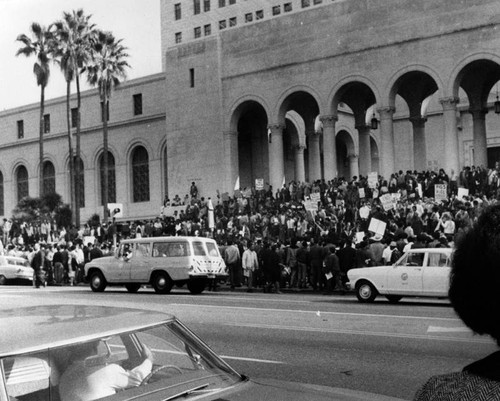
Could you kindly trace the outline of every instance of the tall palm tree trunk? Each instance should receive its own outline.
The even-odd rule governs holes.
[[[78,229],[80,226],[80,202],[81,198],[80,167],[80,156],[81,152],[80,137],[80,132],[81,128],[80,121],[80,117],[81,99],[79,77],[78,70],[76,76],[77,98],[77,115],[76,138],[76,155],[75,178],[75,200],[76,198],[75,207],[75,224]]]
[[[44,134],[44,107],[45,89],[44,85],[41,85],[40,113],[39,139],[39,197],[43,196],[43,160],[44,148],[43,144],[44,140],[43,136]]]
[[[72,143],[71,124],[70,94],[70,87],[71,81],[67,81],[66,95],[67,117],[67,127],[68,143],[69,165],[70,189],[70,202],[72,210],[76,210],[75,205],[75,194],[74,187],[75,183],[74,176],[74,163]]]
[[[107,111],[108,97],[105,95],[102,103],[103,129],[103,147],[104,151],[103,156],[103,190],[102,197],[104,212],[104,223],[108,223],[108,206],[107,208],[108,200],[108,190],[109,186],[108,171],[108,126],[107,119],[108,121]]]

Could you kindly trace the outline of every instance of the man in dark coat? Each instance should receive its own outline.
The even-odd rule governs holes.
[[[31,265],[34,270],[34,275],[35,287],[38,288],[45,286],[45,276],[43,270],[45,259],[45,253],[44,251],[37,242],[35,245],[35,253],[32,260]]]
[[[273,244],[271,248],[268,243],[264,243],[264,248],[261,255],[262,261],[262,267],[266,282],[264,290],[269,293],[274,285],[276,295],[277,294],[281,294],[280,289],[281,268],[279,255],[277,252],[277,245]]]

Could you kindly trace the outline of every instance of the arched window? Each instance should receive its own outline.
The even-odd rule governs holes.
[[[76,174],[76,165],[78,159],[79,164],[79,176],[76,181],[76,182],[79,187],[79,202],[78,204],[80,208],[85,207],[85,191],[84,170],[84,166],[83,162],[81,158],[77,159],[75,156],[74,160],[75,172]]]
[[[21,166],[17,169],[16,175],[17,191],[17,200],[18,202],[25,197],[29,196],[29,181],[28,172],[26,168],[27,167]]]
[[[132,159],[132,178],[133,198],[133,202],[144,202],[150,200],[149,175],[149,159],[148,154],[145,148],[139,145],[133,152]]]
[[[108,203],[116,203],[116,190],[115,167],[115,160],[113,155],[108,151],[108,193],[107,191],[108,197]],[[100,181],[101,193],[100,191],[101,199],[101,204],[103,204],[103,198],[102,194],[104,193],[104,174],[103,155],[101,155],[99,164],[100,168]]]
[[[49,161],[45,161],[43,165],[43,183],[42,194],[45,195],[53,193],[55,193],[55,169],[53,163]]]
[[[5,214],[4,205],[4,180],[3,175],[0,171],[0,215],[4,215]]]

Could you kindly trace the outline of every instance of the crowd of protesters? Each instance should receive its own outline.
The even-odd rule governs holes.
[[[334,288],[344,292],[346,272],[353,268],[394,263],[407,249],[421,247],[451,247],[456,236],[467,230],[484,207],[500,199],[500,162],[494,168],[466,167],[458,174],[452,171],[449,177],[444,171],[399,171],[387,179],[375,175],[354,177],[350,180],[339,178],[328,181],[320,180],[310,183],[291,182],[276,191],[270,186],[264,189],[244,188],[232,194],[218,194],[217,199],[200,197],[195,182],[184,197],[165,198],[159,217],[152,220],[114,222],[92,226],[61,228],[46,220],[36,225],[4,219],[0,253],[26,258],[38,273],[34,281],[36,287],[48,284],[76,284],[83,281],[83,266],[91,260],[113,252],[113,247],[123,238],[177,235],[210,236],[217,240],[229,271],[228,282],[232,288],[244,285],[251,291],[256,287],[279,293],[283,287],[306,288],[331,293]],[[373,221],[383,225],[381,230],[369,227]],[[389,197],[393,202],[382,202]],[[441,190],[438,198],[437,185]]]

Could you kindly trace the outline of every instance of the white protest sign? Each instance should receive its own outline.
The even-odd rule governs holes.
[[[365,198],[365,190],[364,188],[360,188],[358,189],[359,193],[359,198]]]
[[[311,202],[314,202],[317,206],[317,203],[321,201],[321,194],[317,192],[316,193],[312,193],[310,194],[310,198]]]
[[[256,179],[255,180],[255,186],[256,190],[264,190],[264,179],[262,178],[258,178]]]
[[[387,223],[383,221],[373,218],[372,218],[369,225],[368,230],[376,234],[380,234],[382,237],[384,234],[386,229]]]
[[[460,200],[464,200],[464,197],[467,197],[469,194],[469,190],[465,188],[458,188],[457,198]]]
[[[376,172],[372,172],[368,174],[368,184],[369,188],[376,188],[378,181],[378,173]]]
[[[391,194],[387,193],[388,194],[381,195],[379,199],[383,207],[384,211],[388,211],[394,208],[394,203],[393,198]]]
[[[447,185],[445,184],[435,184],[434,189],[435,197],[434,195],[435,200],[439,202],[445,200],[447,200]]]

